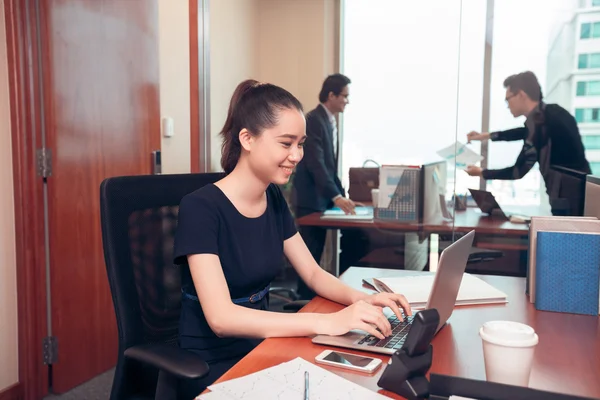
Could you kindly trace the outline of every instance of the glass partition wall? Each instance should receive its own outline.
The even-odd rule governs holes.
[[[352,79],[351,103],[343,117],[342,175],[348,185],[348,170],[370,159],[382,164],[422,164],[436,159],[438,150],[457,143],[457,152],[463,145],[484,157],[477,165],[485,169],[500,169],[514,166],[525,141],[467,141],[468,132],[495,132],[525,126],[526,116],[513,116],[509,108],[510,94],[504,86],[505,78],[528,70],[537,75],[545,104],[558,104],[575,118],[592,172],[600,174],[600,2],[592,0],[433,0],[422,2],[378,0],[368,3],[342,0],[341,70]],[[471,227],[486,227],[477,234],[469,269],[474,272],[524,276],[526,266],[527,226],[523,221],[532,215],[550,215],[550,204],[538,162],[528,171],[514,172],[513,179],[489,180],[467,174],[460,158],[456,153],[447,163],[446,196],[450,206],[455,206],[454,197],[465,199],[466,210],[451,209],[455,219],[433,235],[414,238],[418,242],[429,240],[429,256],[453,241]],[[367,235],[374,248],[392,246],[396,255],[404,251],[402,262],[407,266],[413,254],[406,254],[410,234],[388,230]],[[469,188],[490,191],[503,213],[495,211],[492,218],[478,207]]]

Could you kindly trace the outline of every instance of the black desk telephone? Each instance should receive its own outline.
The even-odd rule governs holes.
[[[429,398],[429,382],[426,375],[432,363],[433,348],[430,343],[436,333],[440,318],[437,309],[428,309],[416,313],[414,319],[402,348],[395,352],[390,359],[387,367],[378,382],[379,386],[402,396],[410,400],[417,400]]]

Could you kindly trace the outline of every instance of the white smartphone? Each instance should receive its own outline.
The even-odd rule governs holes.
[[[333,350],[325,350],[314,358],[316,363],[344,368],[356,371],[371,373],[377,370],[381,366],[382,362],[380,359],[353,354],[335,351]]]

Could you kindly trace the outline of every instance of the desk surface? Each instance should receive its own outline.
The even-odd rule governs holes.
[[[319,226],[336,229],[343,228],[377,229],[413,232],[422,231],[426,233],[448,233],[454,231],[467,232],[473,229],[478,233],[490,234],[508,236],[527,236],[529,228],[528,224],[512,223],[506,220],[496,217],[491,217],[481,213],[478,209],[471,207],[464,211],[455,211],[455,222],[446,222],[441,219],[438,221],[432,221],[423,224],[395,222],[394,221],[345,219],[341,218],[331,219],[321,219],[321,213],[313,213],[300,218],[297,221],[299,225],[311,226]]]
[[[475,379],[485,380],[485,373],[481,340],[478,334],[479,327],[487,320],[511,320],[526,323],[535,329],[540,339],[536,351],[529,387],[545,390],[600,398],[600,326],[599,317],[537,311],[524,294],[525,279],[521,278],[490,276],[479,276],[508,295],[509,304],[491,305],[457,307],[446,325],[433,340],[434,354],[431,372]],[[299,357],[311,362],[326,346],[314,345],[309,338],[268,338],[219,379],[218,382],[242,376]],[[329,367],[327,369],[356,383],[394,398],[400,398],[377,387],[377,382],[384,368],[385,364],[376,374],[370,375]],[[361,285],[363,277],[394,275],[398,271],[352,267],[340,278],[351,286],[365,290]],[[326,313],[338,311],[342,308],[339,304],[317,297],[300,312],[317,312]],[[387,364],[388,357],[372,353],[363,353],[381,359]],[[354,350],[341,350],[359,353]]]

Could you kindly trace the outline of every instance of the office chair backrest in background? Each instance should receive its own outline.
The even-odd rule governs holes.
[[[222,178],[221,173],[203,173],[205,174],[151,175],[108,178],[102,183],[100,190],[101,220],[103,243],[108,278],[115,310],[119,337],[119,353],[111,397],[120,399],[139,394],[153,397],[158,377],[156,368],[137,360],[155,356],[151,351],[147,354],[142,351],[137,358],[125,357],[126,351],[136,346],[157,344],[177,347],[178,325],[181,302],[181,283],[179,267],[173,265],[173,243],[180,201],[185,195]]]
[[[585,195],[584,216],[589,216],[596,217],[600,219],[600,176],[587,175],[587,178]]]
[[[559,180],[557,198],[551,198],[550,201],[553,215],[558,216],[583,216],[584,211],[586,184],[586,179],[587,173],[563,167],[551,165],[550,167],[553,172],[553,179]]]

